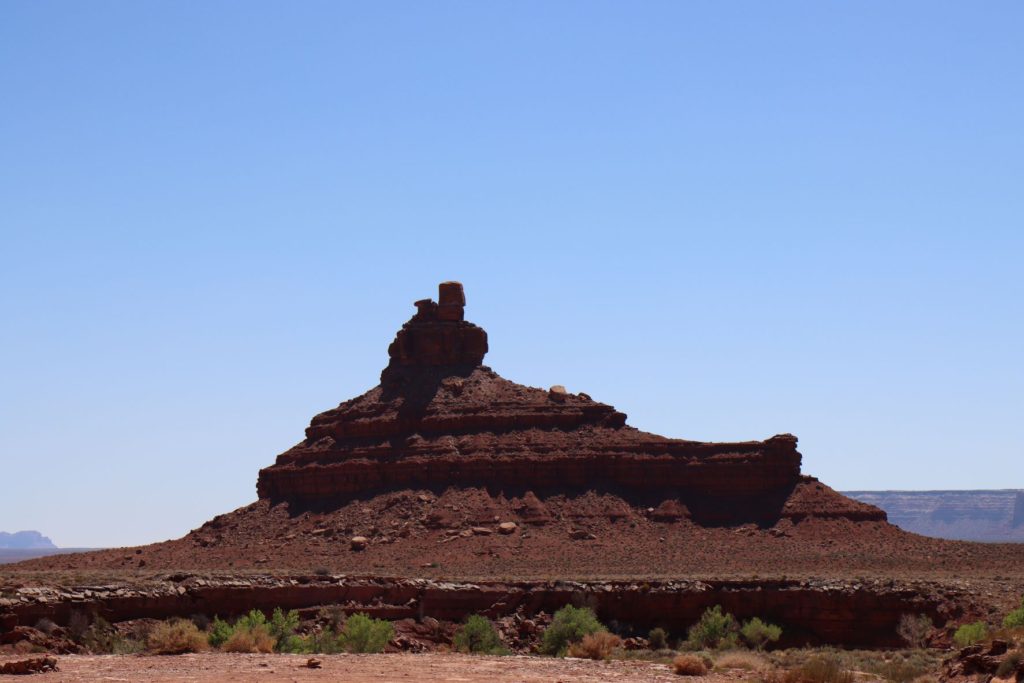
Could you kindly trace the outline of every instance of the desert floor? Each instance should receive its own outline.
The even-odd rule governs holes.
[[[499,681],[534,682],[659,682],[680,681],[665,664],[637,661],[598,661],[517,656],[499,657],[446,654],[319,655],[323,668],[311,670],[305,666],[309,656],[275,654],[271,655],[219,654],[164,656],[106,655],[101,656],[57,655],[59,671],[31,676],[32,681],[100,682],[139,681],[159,682],[270,681],[320,682],[333,681],[457,681],[470,683]],[[740,681],[747,672],[736,671],[712,674],[696,681]],[[1,656],[0,664],[25,657]]]

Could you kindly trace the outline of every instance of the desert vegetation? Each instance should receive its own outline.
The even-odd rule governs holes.
[[[736,648],[742,643],[759,650],[779,640],[782,634],[782,628],[755,617],[741,625],[731,614],[725,612],[717,605],[705,610],[698,622],[691,627],[688,632],[687,643],[691,649],[725,649]]]
[[[556,612],[550,625],[544,632],[539,650],[542,654],[553,655],[563,655],[567,653],[570,645],[581,642],[584,637],[598,632],[607,630],[590,608],[567,605]]]
[[[1009,629],[1024,629],[1024,598],[1022,598],[1020,608],[1012,611],[1003,619],[1003,627]]]
[[[962,625],[954,633],[953,639],[957,646],[962,647],[966,647],[980,642],[986,639],[989,634],[989,626],[984,622],[980,621]]]
[[[428,625],[427,643],[416,645],[415,652],[433,648],[475,655],[506,655],[514,649],[520,653],[598,660],[644,660],[662,665],[681,676],[702,676],[712,672],[730,672],[754,683],[852,683],[856,680],[885,681],[889,683],[926,683],[937,678],[944,657],[957,657],[926,646],[931,639],[945,638],[958,648],[981,645],[964,653],[986,651],[997,641],[1006,653],[992,664],[994,674],[1003,679],[1022,669],[1024,654],[1024,605],[1003,615],[1000,627],[980,621],[967,623],[938,632],[928,616],[908,613],[899,620],[897,632],[909,648],[904,650],[845,650],[826,647],[779,648],[784,628],[759,617],[741,621],[718,605],[708,608],[681,634],[658,627],[641,637],[627,625],[602,621],[591,607],[567,605],[550,615],[532,617],[531,635],[525,640],[512,622],[495,622],[481,615],[471,615],[459,626],[426,620],[415,626]],[[99,616],[75,612],[64,627],[42,618],[33,629],[55,640],[76,643],[81,651],[97,653],[148,653],[166,655],[203,652],[327,654],[338,653],[377,653],[409,647],[392,623],[363,613],[348,614],[342,607],[326,607],[303,620],[299,612],[276,609],[269,613],[255,609],[233,620],[196,616],[158,621],[143,619],[112,625]]]
[[[493,624],[489,619],[479,615],[471,615],[463,626],[458,629],[453,638],[453,648],[460,652],[474,654],[508,654],[509,650],[502,641]]]

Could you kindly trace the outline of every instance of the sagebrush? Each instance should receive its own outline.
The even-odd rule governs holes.
[[[453,647],[460,652],[476,654],[505,654],[509,651],[505,646],[491,621],[481,615],[472,615],[467,619],[466,623],[457,630],[453,639]]]
[[[340,635],[339,642],[343,650],[352,653],[382,653],[394,634],[393,626],[387,621],[372,618],[365,614],[360,613],[348,617]]]
[[[149,649],[156,654],[173,655],[205,651],[208,646],[207,638],[196,626],[192,621],[181,619],[174,620],[161,622],[155,625],[150,632],[147,642]]]
[[[578,608],[571,605],[567,605],[556,612],[549,627],[543,632],[540,648],[541,654],[554,655],[564,655],[567,651],[570,644],[579,642],[586,636],[601,631],[607,630],[600,622],[591,608],[584,607]]]
[[[722,648],[735,647],[738,640],[738,626],[736,620],[731,614],[723,612],[721,606],[716,606],[706,609],[696,624],[691,627],[688,632],[688,640],[691,646],[699,648]]]
[[[613,650],[621,645],[622,641],[619,637],[606,631],[599,631],[586,635],[577,643],[570,643],[567,652],[569,656],[597,660],[605,660],[609,658]]]

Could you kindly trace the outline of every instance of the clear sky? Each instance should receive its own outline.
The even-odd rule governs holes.
[[[38,529],[65,547],[131,544],[180,536],[214,515],[254,501],[257,471],[300,439],[310,417],[376,385],[395,331],[443,279],[465,282],[469,317],[490,332],[487,363],[509,379],[536,386],[563,385],[619,407],[637,428],[696,440],[748,440],[789,431],[799,435],[805,470],[838,489],[1024,488],[1024,4],[1017,2],[404,2],[62,2],[7,0],[0,13],[0,530]]]

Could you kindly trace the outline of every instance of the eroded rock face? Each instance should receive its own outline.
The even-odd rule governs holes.
[[[584,394],[573,394],[558,386],[546,391],[509,382],[481,363],[487,350],[487,332],[464,320],[465,295],[459,282],[441,283],[438,300],[416,301],[417,312],[399,331],[389,349],[390,361],[377,387],[313,418],[303,441],[277,458],[276,464],[259,472],[258,492],[261,499],[316,505],[390,490],[480,486],[494,492],[548,494],[590,490],[614,492],[627,498],[646,497],[677,501],[666,516],[710,523],[778,520],[800,479],[801,458],[794,435],[782,434],[761,442],[707,443],[668,438],[630,428],[623,413]],[[793,516],[821,513],[858,519],[885,520],[881,510],[833,495],[819,511],[813,501],[791,511]]]
[[[417,312],[399,331],[389,348],[390,363],[381,376],[382,384],[397,390],[407,381],[415,383],[424,368],[434,369],[431,375],[439,376],[464,374],[480,364],[488,349],[486,332],[481,328],[464,320],[465,298],[462,285],[456,282],[444,282],[439,287],[439,303],[426,299],[415,302]]]

